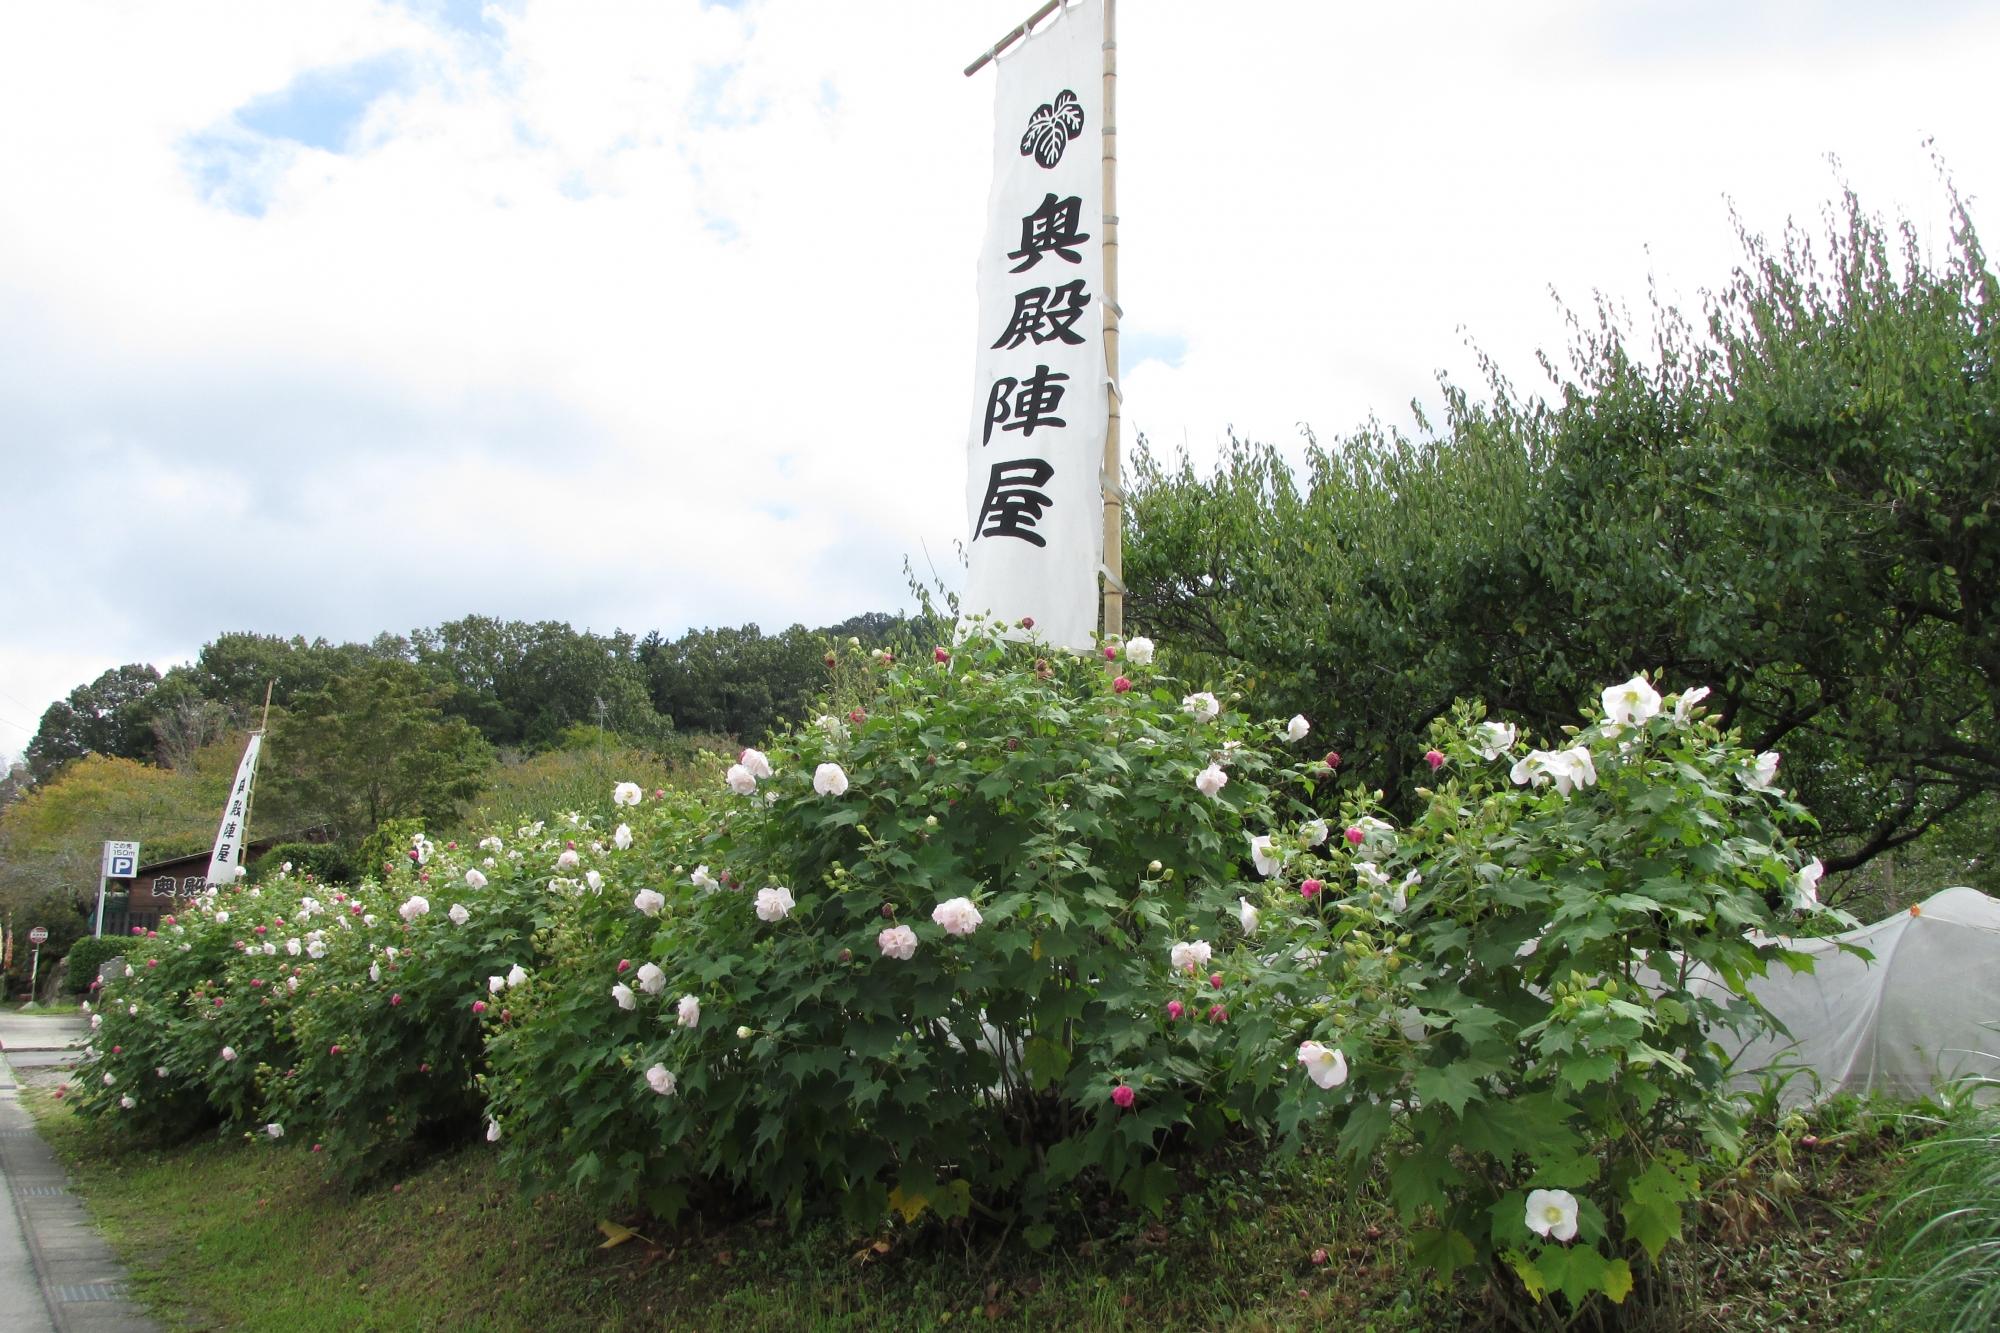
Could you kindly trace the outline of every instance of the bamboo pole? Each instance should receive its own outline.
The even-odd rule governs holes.
[[[1115,34],[1115,0],[1104,0],[1102,123],[1102,243],[1104,298],[1104,341],[1109,404],[1101,482],[1103,498],[1103,635],[1108,641],[1123,635],[1124,586],[1122,580],[1122,404],[1119,373],[1120,309],[1118,302],[1118,220],[1116,185],[1116,98],[1117,58]]]
[[[1000,53],[1030,32],[1037,23],[1064,4],[1067,0],[1048,0],[1026,20],[1012,29],[964,69],[964,75],[970,77],[996,58]]]
[[[267,681],[267,690],[263,706],[262,719],[258,729],[260,733],[268,729],[268,717],[271,704],[272,692],[275,678]]]

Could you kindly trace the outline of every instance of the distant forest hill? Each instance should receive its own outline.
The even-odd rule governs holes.
[[[403,635],[384,633],[365,645],[231,631],[204,646],[193,663],[160,672],[150,664],[130,664],[106,671],[48,708],[25,755],[35,781],[91,752],[180,768],[201,748],[256,717],[269,683],[273,707],[284,711],[364,669],[400,663],[429,684],[439,713],[464,720],[500,752],[528,752],[556,745],[567,728],[595,726],[645,744],[678,733],[758,738],[784,719],[797,719],[826,680],[827,643],[854,637],[870,648],[935,637],[927,623],[900,615],[869,613],[816,630],[797,625],[770,635],[755,625],[692,630],[671,641],[658,632],[595,634],[558,621],[524,622],[474,615]]]

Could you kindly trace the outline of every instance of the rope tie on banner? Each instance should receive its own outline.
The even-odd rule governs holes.
[[[1122,596],[1127,592],[1126,586],[1120,577],[1112,572],[1108,565],[1100,563],[1099,573],[1106,583]]]

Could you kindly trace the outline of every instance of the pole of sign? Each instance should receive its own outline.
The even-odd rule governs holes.
[[[38,977],[39,945],[33,949],[31,965],[31,982],[29,995],[32,1002],[35,998],[37,988],[36,983]]]
[[[1118,219],[1115,180],[1117,134],[1115,108],[1117,69],[1115,30],[1115,0],[1104,0],[1102,111],[1102,157],[1104,325],[1103,331],[1108,389],[1108,415],[1101,480],[1103,499],[1103,633],[1107,641],[1122,636],[1125,587],[1122,580],[1122,406],[1119,360],[1121,311],[1118,301]]]
[[[96,906],[94,936],[101,938],[102,934],[105,900],[108,883],[108,867],[101,856],[100,865],[100,885]]]

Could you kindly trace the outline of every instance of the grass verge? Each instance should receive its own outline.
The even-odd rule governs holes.
[[[932,1227],[859,1236],[830,1223],[790,1232],[765,1217],[651,1230],[606,1248],[595,1219],[561,1196],[525,1197],[494,1173],[492,1153],[477,1147],[444,1156],[392,1186],[355,1195],[323,1183],[307,1143],[249,1138],[136,1148],[77,1118],[43,1086],[25,1098],[104,1231],[132,1270],[135,1292],[166,1322],[188,1328],[322,1330],[879,1329],[974,1327],[1281,1330],[1334,1327],[1357,1333],[1481,1326],[1481,1309],[1427,1287],[1401,1259],[1397,1232],[1377,1203],[1350,1189],[1325,1157],[1210,1164],[1166,1219],[1147,1223],[1106,1204],[1050,1252]],[[1768,1173],[1751,1173],[1712,1192],[1700,1232],[1676,1263],[1692,1307],[1661,1315],[1663,1328],[1794,1331],[1858,1327],[1868,1292],[1860,1285],[1874,1196],[1894,1173],[1900,1137],[1889,1119],[1851,1115],[1818,1138],[1796,1165],[1797,1186],[1774,1189]]]

